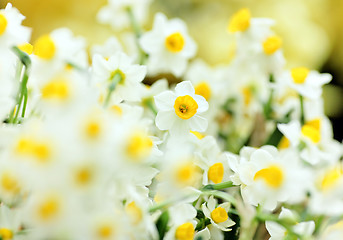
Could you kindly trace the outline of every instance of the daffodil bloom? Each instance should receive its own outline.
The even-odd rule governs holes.
[[[232,226],[236,223],[230,219],[228,215],[228,212],[230,208],[230,203],[227,202],[220,204],[217,207],[217,202],[214,198],[213,196],[210,196],[206,203],[202,204],[202,209],[206,217],[210,219],[212,226],[218,228],[223,231],[229,231],[232,229],[228,228]]]
[[[203,132],[207,129],[207,120],[200,115],[200,114],[208,110],[208,104],[204,97],[195,94],[195,91],[192,85],[189,81],[185,81],[178,84],[175,88],[175,93],[171,91],[166,91],[161,93],[155,97],[155,103],[158,110],[159,110],[155,120],[157,127],[161,130],[168,130],[172,133],[183,134],[188,134],[189,130]]]
[[[166,16],[160,12],[155,15],[153,29],[145,34],[140,38],[140,44],[142,48],[149,56],[148,63],[147,63],[149,75],[154,75],[159,73],[170,72],[177,76],[181,76],[185,72],[189,59],[195,56],[197,47],[193,39],[188,35],[187,27],[183,21],[179,19],[174,19],[168,20]]]

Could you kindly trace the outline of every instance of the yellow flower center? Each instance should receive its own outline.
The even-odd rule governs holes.
[[[326,173],[322,179],[321,184],[321,189],[324,191],[326,191],[335,187],[336,186],[343,175],[343,172],[341,167],[339,166],[331,170]]]
[[[222,182],[224,174],[224,168],[222,163],[216,163],[210,167],[208,171],[208,179],[212,181],[212,182],[216,184]]]
[[[293,82],[297,84],[301,84],[305,82],[308,75],[310,71],[308,68],[303,67],[299,67],[291,70],[291,75],[293,79]]]
[[[20,185],[18,179],[16,175],[9,171],[4,171],[1,177],[1,185],[4,190],[9,193],[14,194],[18,193],[20,190]]]
[[[43,200],[39,205],[37,210],[37,214],[41,221],[49,221],[57,217],[58,214],[60,210],[60,203],[59,199],[54,196],[50,196]]]
[[[173,53],[177,53],[181,51],[184,47],[185,42],[184,38],[181,33],[177,32],[168,36],[165,40],[165,45],[168,50]]]
[[[118,84],[123,84],[126,78],[126,76],[120,69],[116,69],[116,70],[112,72],[110,76],[109,81],[113,81],[114,79],[117,75],[120,76],[120,80],[119,80]]]
[[[281,149],[285,149],[289,148],[290,144],[290,143],[289,139],[284,136],[283,136],[280,141],[278,145],[278,148]]]
[[[242,9],[233,15],[229,22],[228,31],[233,33],[239,31],[243,32],[249,28],[250,24],[251,15],[249,9],[245,8],[243,9]]]
[[[129,157],[133,159],[134,160],[141,160],[149,156],[151,152],[153,145],[153,143],[149,136],[144,132],[142,131],[136,131],[130,136],[126,147],[126,151]]]
[[[192,186],[197,183],[198,178],[201,174],[200,168],[190,161],[188,161],[180,165],[176,168],[175,177],[176,180],[179,185],[184,186]]]
[[[174,105],[175,112],[177,115],[179,117],[183,119],[188,119],[195,115],[197,111],[198,107],[198,105],[196,101],[190,96],[188,95],[184,95],[186,96],[181,96],[176,99]]]
[[[220,223],[224,222],[228,219],[228,215],[225,209],[221,207],[219,207],[215,208],[211,213],[211,216],[212,220],[216,223]]]
[[[100,136],[102,131],[102,127],[100,121],[97,119],[92,119],[88,121],[85,126],[85,134],[88,139],[96,139]]]
[[[143,214],[142,210],[138,207],[134,201],[130,203],[126,206],[126,211],[130,218],[133,224],[138,224],[143,218]]]
[[[18,48],[22,51],[28,54],[29,55],[31,55],[33,51],[33,46],[29,43],[25,43],[18,46]]]
[[[282,39],[280,37],[276,36],[270,36],[272,37],[268,37],[263,43],[263,48],[266,55],[270,55],[274,53],[281,48],[282,44]]]
[[[313,119],[309,121],[306,122],[306,125],[311,126],[319,131],[320,131],[321,125],[321,120],[320,118],[316,118],[314,119]]]
[[[8,22],[7,21],[6,17],[2,14],[0,14],[0,35],[2,35],[6,30]]]
[[[99,226],[98,227],[96,233],[98,238],[99,237],[101,239],[107,239],[111,238],[112,234],[113,236],[114,231],[113,226],[111,224],[107,223],[104,223]]]
[[[208,83],[204,82],[202,82],[198,84],[195,88],[195,94],[203,96],[207,101],[210,99],[211,95],[211,89]]]
[[[52,38],[48,35],[44,35],[39,38],[38,38],[34,44],[34,54],[41,58],[45,60],[49,60],[53,58],[55,54],[56,50],[56,47],[54,42]]]
[[[192,223],[188,222],[183,224],[179,226],[178,226],[175,232],[175,238],[178,240],[193,240],[194,236],[195,229],[194,228]]]
[[[66,100],[70,95],[70,87],[68,81],[65,79],[55,79],[47,83],[41,90],[43,100],[44,99],[58,100],[61,101]]]
[[[306,137],[312,141],[314,143],[319,143],[321,139],[321,136],[320,131],[311,125],[306,124],[302,127],[301,131],[302,135]]]
[[[35,158],[41,163],[47,162],[51,155],[51,151],[50,146],[46,143],[45,143],[28,138],[23,137],[19,140],[16,146],[15,151],[20,155],[33,157]]]
[[[262,169],[257,172],[256,173],[254,177],[254,181],[261,179],[263,179],[267,185],[268,185],[273,188],[277,188],[280,187],[283,182],[284,176],[282,169],[278,166],[274,165],[270,166],[270,167]]]
[[[0,236],[2,240],[9,240],[13,239],[13,233],[10,229],[6,228],[0,228]]]
[[[75,183],[80,186],[85,186],[90,184],[88,183],[91,183],[94,177],[94,172],[92,167],[90,166],[81,166],[77,168],[75,172],[74,179]]]
[[[253,96],[252,90],[251,87],[245,87],[241,89],[243,96],[244,101],[244,105],[247,106],[251,103]]]

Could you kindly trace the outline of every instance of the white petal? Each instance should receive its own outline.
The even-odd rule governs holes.
[[[184,81],[176,85],[175,90],[176,95],[178,96],[191,95],[191,96],[195,94],[195,92],[194,88],[191,83],[190,81]]]
[[[176,97],[174,93],[171,91],[165,91],[161,93],[154,97],[155,102],[157,109],[163,111],[168,111],[173,110],[173,108],[175,101]]]
[[[192,131],[196,131],[201,132],[207,131],[206,130],[208,126],[208,122],[207,119],[197,115],[194,115],[193,117],[189,119],[190,123],[190,127]]]
[[[204,97],[199,95],[195,95],[194,98],[195,102],[196,101],[198,105],[197,113],[201,113],[207,111],[209,107],[209,105],[205,98]]]
[[[175,113],[172,111],[159,111],[157,115],[155,121],[157,128],[159,128],[161,130],[167,130],[171,129],[175,121]]]

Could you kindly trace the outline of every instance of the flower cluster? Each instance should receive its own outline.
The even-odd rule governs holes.
[[[126,52],[117,37],[111,37],[102,45],[91,46],[88,52],[85,39],[75,36],[68,28],[60,28],[40,37],[30,45],[30,29],[21,25],[24,17],[10,4],[0,11],[0,146],[0,240],[20,239],[102,240],[117,239],[173,239],[180,240],[203,239],[260,239],[259,233],[266,229],[272,239],[342,239],[343,193],[342,144],[333,139],[331,125],[323,111],[322,86],[331,80],[332,76],[302,67],[286,69],[282,49],[282,39],[271,30],[272,19],[252,18],[249,9],[242,9],[230,18],[227,31],[236,36],[237,46],[235,58],[230,64],[212,67],[200,59],[194,59],[198,47],[188,32],[186,24],[181,19],[169,19],[162,13],[156,13],[152,30],[143,31],[141,27],[151,1],[131,0],[111,1],[99,11],[98,20],[117,29],[132,26],[135,36],[136,50]],[[170,76],[179,81],[177,85],[171,85]],[[152,84],[146,84],[157,78]]]

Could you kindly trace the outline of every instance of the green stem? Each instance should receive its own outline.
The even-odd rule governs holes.
[[[233,181],[226,181],[228,182],[224,182],[216,184],[209,184],[205,186],[201,189],[202,191],[209,190],[220,190],[232,187],[234,186],[232,182]]]
[[[104,104],[105,108],[107,106],[110,100],[111,95],[115,89],[117,85],[122,79],[122,75],[120,73],[116,73],[113,77],[109,87],[108,90],[108,91]]]
[[[300,104],[301,114],[300,119],[301,125],[304,125],[305,124],[305,120],[304,107],[304,99],[302,95],[299,95]]]
[[[139,25],[136,20],[131,7],[128,7],[127,10],[131,26],[135,34],[136,38],[135,40],[137,48],[138,48],[139,52],[139,62],[141,65],[145,64],[145,63],[147,59],[147,54],[144,52],[139,43],[139,38],[141,37],[142,31]]]
[[[21,70],[17,72],[21,73],[23,68],[24,70],[23,76],[20,82],[20,85],[18,93],[16,97],[16,104],[14,108],[10,114],[10,118],[9,123],[16,123],[20,112],[23,100],[24,98],[24,105],[22,111],[22,117],[24,117],[26,109],[27,103],[27,97],[28,99],[27,90],[28,74],[31,63],[31,59],[30,58],[26,53],[22,51],[17,47],[13,47],[12,49],[13,51],[18,57],[20,61],[19,67],[21,67]],[[20,74],[19,75],[16,77],[20,77]]]
[[[152,99],[147,99],[149,100],[145,101],[146,106],[155,114],[153,115],[157,115],[158,112],[155,107],[153,103]]]
[[[25,88],[24,95],[24,103],[21,117],[24,118],[25,116],[26,108],[27,104],[28,96],[27,88]]]
[[[225,192],[221,191],[213,190],[204,190],[202,193],[202,195],[208,196],[212,196],[211,195],[215,197],[220,198],[229,202],[233,205],[236,205],[236,199],[229,194]]]

